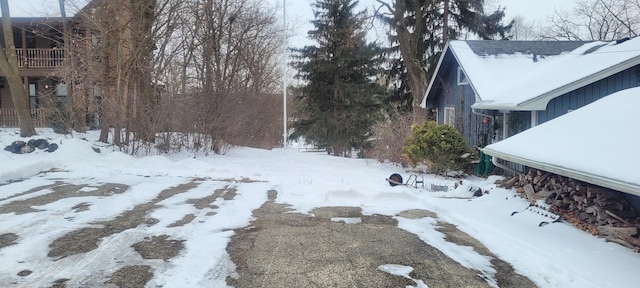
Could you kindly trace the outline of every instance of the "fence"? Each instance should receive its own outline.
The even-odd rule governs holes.
[[[17,111],[14,109],[0,109],[0,127],[19,127],[18,117],[17,116]],[[31,116],[33,123],[35,127],[45,127],[47,123],[46,122],[46,111],[43,109],[33,109],[29,112],[31,112]]]

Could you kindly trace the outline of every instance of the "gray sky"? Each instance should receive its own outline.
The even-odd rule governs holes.
[[[60,16],[58,0],[9,0],[9,8],[12,17],[35,17]],[[74,8],[87,2],[87,0],[71,0],[73,1],[66,0],[67,12],[70,17],[76,9]]]
[[[519,15],[524,17],[527,21],[544,21],[547,17],[554,13],[555,9],[571,9],[575,3],[575,0],[537,0],[533,1],[527,0],[484,0],[489,5],[488,10],[493,11],[492,7],[497,8],[498,6],[505,7],[506,18],[509,19]],[[306,32],[314,27],[308,21],[313,19],[313,12],[310,4],[315,2],[315,0],[286,0],[286,10],[288,21],[294,28],[293,35],[289,40],[290,46],[300,47],[299,43],[309,42],[306,38]],[[367,9],[373,12],[373,7],[377,5],[377,0],[359,0],[360,9]],[[378,27],[378,31],[374,31],[373,38],[378,37],[381,39],[386,38],[384,29]],[[268,0],[274,5],[282,6],[283,0]],[[282,14],[282,10],[278,13]]]
[[[506,6],[507,17],[512,17],[517,15],[521,15],[528,19],[540,19],[554,12],[554,8],[570,8],[576,2],[572,0],[538,0],[534,1],[526,0],[485,0],[488,4],[498,6],[496,5]],[[9,0],[11,12],[17,16],[46,16],[58,13],[58,0]],[[299,16],[308,19],[312,18],[312,12],[310,4],[316,0],[286,0],[288,13],[291,17],[295,17]],[[360,0],[360,5],[364,8],[371,8],[376,2],[375,0]],[[283,0],[268,0],[272,3],[279,3],[281,7]],[[86,2],[86,0],[82,1],[74,0],[73,2]]]
[[[574,6],[575,0],[538,0],[534,1],[526,0],[486,0],[490,11],[498,6],[506,7],[506,12],[507,20],[519,15],[530,21],[543,21],[557,9],[569,9]],[[287,21],[293,28],[289,42],[289,46],[294,46],[298,47],[306,45],[305,42],[309,42],[306,37],[308,31],[314,27],[308,22],[313,19],[311,4],[315,2],[315,0],[267,0],[273,5],[277,5],[281,8],[284,1],[286,1],[286,5]],[[15,17],[26,17],[59,16],[58,0],[9,0],[11,15]],[[374,29],[370,34],[370,38],[386,39],[384,27],[374,27]],[[376,0],[359,0],[360,8],[372,11],[374,6],[377,4]],[[65,0],[69,3],[79,3],[77,4],[67,4],[68,15],[72,15],[75,7],[82,3],[86,3],[89,0]],[[282,9],[278,12],[282,16]]]

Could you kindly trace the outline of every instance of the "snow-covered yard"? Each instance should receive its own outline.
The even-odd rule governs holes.
[[[562,222],[538,227],[541,216],[526,212],[510,215],[527,207],[527,203],[512,191],[494,187],[497,176],[487,179],[472,177],[460,180],[424,175],[427,187],[431,184],[451,187],[448,192],[435,192],[403,186],[391,187],[383,180],[393,173],[400,173],[406,178],[409,174],[400,167],[371,160],[338,158],[321,153],[298,152],[295,147],[268,151],[240,147],[233,149],[226,155],[197,155],[186,153],[164,156],[133,157],[96,143],[97,135],[91,132],[83,135],[60,136],[43,129],[36,138],[45,138],[60,146],[53,154],[39,150],[29,154],[18,155],[4,151],[0,152],[0,260],[3,264],[0,273],[0,287],[49,287],[56,279],[72,288],[92,283],[92,277],[115,273],[125,265],[149,265],[156,269],[146,287],[226,287],[225,277],[234,274],[236,268],[225,249],[235,229],[248,226],[254,210],[267,201],[268,190],[278,191],[277,202],[289,204],[296,212],[307,213],[317,207],[340,206],[361,207],[363,214],[386,214],[397,219],[399,227],[416,235],[464,266],[477,269],[490,276],[494,270],[489,260],[472,249],[445,241],[433,218],[408,219],[396,216],[401,212],[412,209],[423,209],[435,212],[438,219],[455,225],[478,240],[496,255],[511,264],[517,272],[530,278],[540,287],[637,287],[635,269],[640,266],[640,255],[617,244],[606,242]],[[0,129],[0,147],[19,139],[16,129]],[[402,274],[409,268],[380,262],[382,272]],[[95,241],[79,242],[70,249],[63,241],[72,242],[85,233]],[[158,257],[143,257],[145,250],[162,250]],[[487,192],[483,197],[471,197],[478,187]],[[416,279],[416,285],[430,285],[421,279]],[[161,243],[146,249],[144,244]],[[99,154],[92,147],[100,148]]]

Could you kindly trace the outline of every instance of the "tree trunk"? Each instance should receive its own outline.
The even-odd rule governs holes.
[[[444,46],[448,42],[449,38],[448,34],[449,32],[448,22],[449,18],[449,0],[444,0],[443,11],[443,32],[442,37]]]
[[[418,52],[418,47],[422,42],[421,36],[423,27],[422,22],[424,18],[422,12],[419,1],[414,2],[416,15],[415,20],[414,31],[409,31],[405,21],[405,16],[407,10],[405,0],[397,0],[395,10],[393,10],[395,26],[400,48],[401,55],[407,69],[408,77],[408,83],[413,99],[414,108],[418,107],[427,90],[427,76]]]
[[[76,99],[75,87],[74,83],[75,77],[71,76],[72,81],[67,81],[67,97],[69,101],[69,107],[64,107],[64,109],[68,109],[71,113],[71,119],[68,119],[71,123],[73,129],[79,132],[84,132],[86,127],[85,106],[82,102]],[[70,64],[70,73],[74,74],[76,73],[74,65],[73,53],[71,53],[71,49],[72,37],[69,24],[69,21],[66,15],[65,0],[59,0],[59,5],[63,26],[63,38],[64,56],[69,66]]]
[[[0,69],[5,73],[18,119],[21,137],[29,137],[37,134],[32,121],[29,109],[29,99],[25,88],[25,84],[19,74],[17,58],[9,9],[8,0],[0,0],[0,8],[2,16],[2,27],[4,34],[4,41],[7,47],[0,47],[5,49],[6,52],[0,56]]]

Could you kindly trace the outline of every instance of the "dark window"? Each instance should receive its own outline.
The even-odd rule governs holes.
[[[33,110],[37,109],[38,107],[37,91],[36,89],[37,87],[35,83],[30,83],[29,86],[29,95],[30,109]]]

